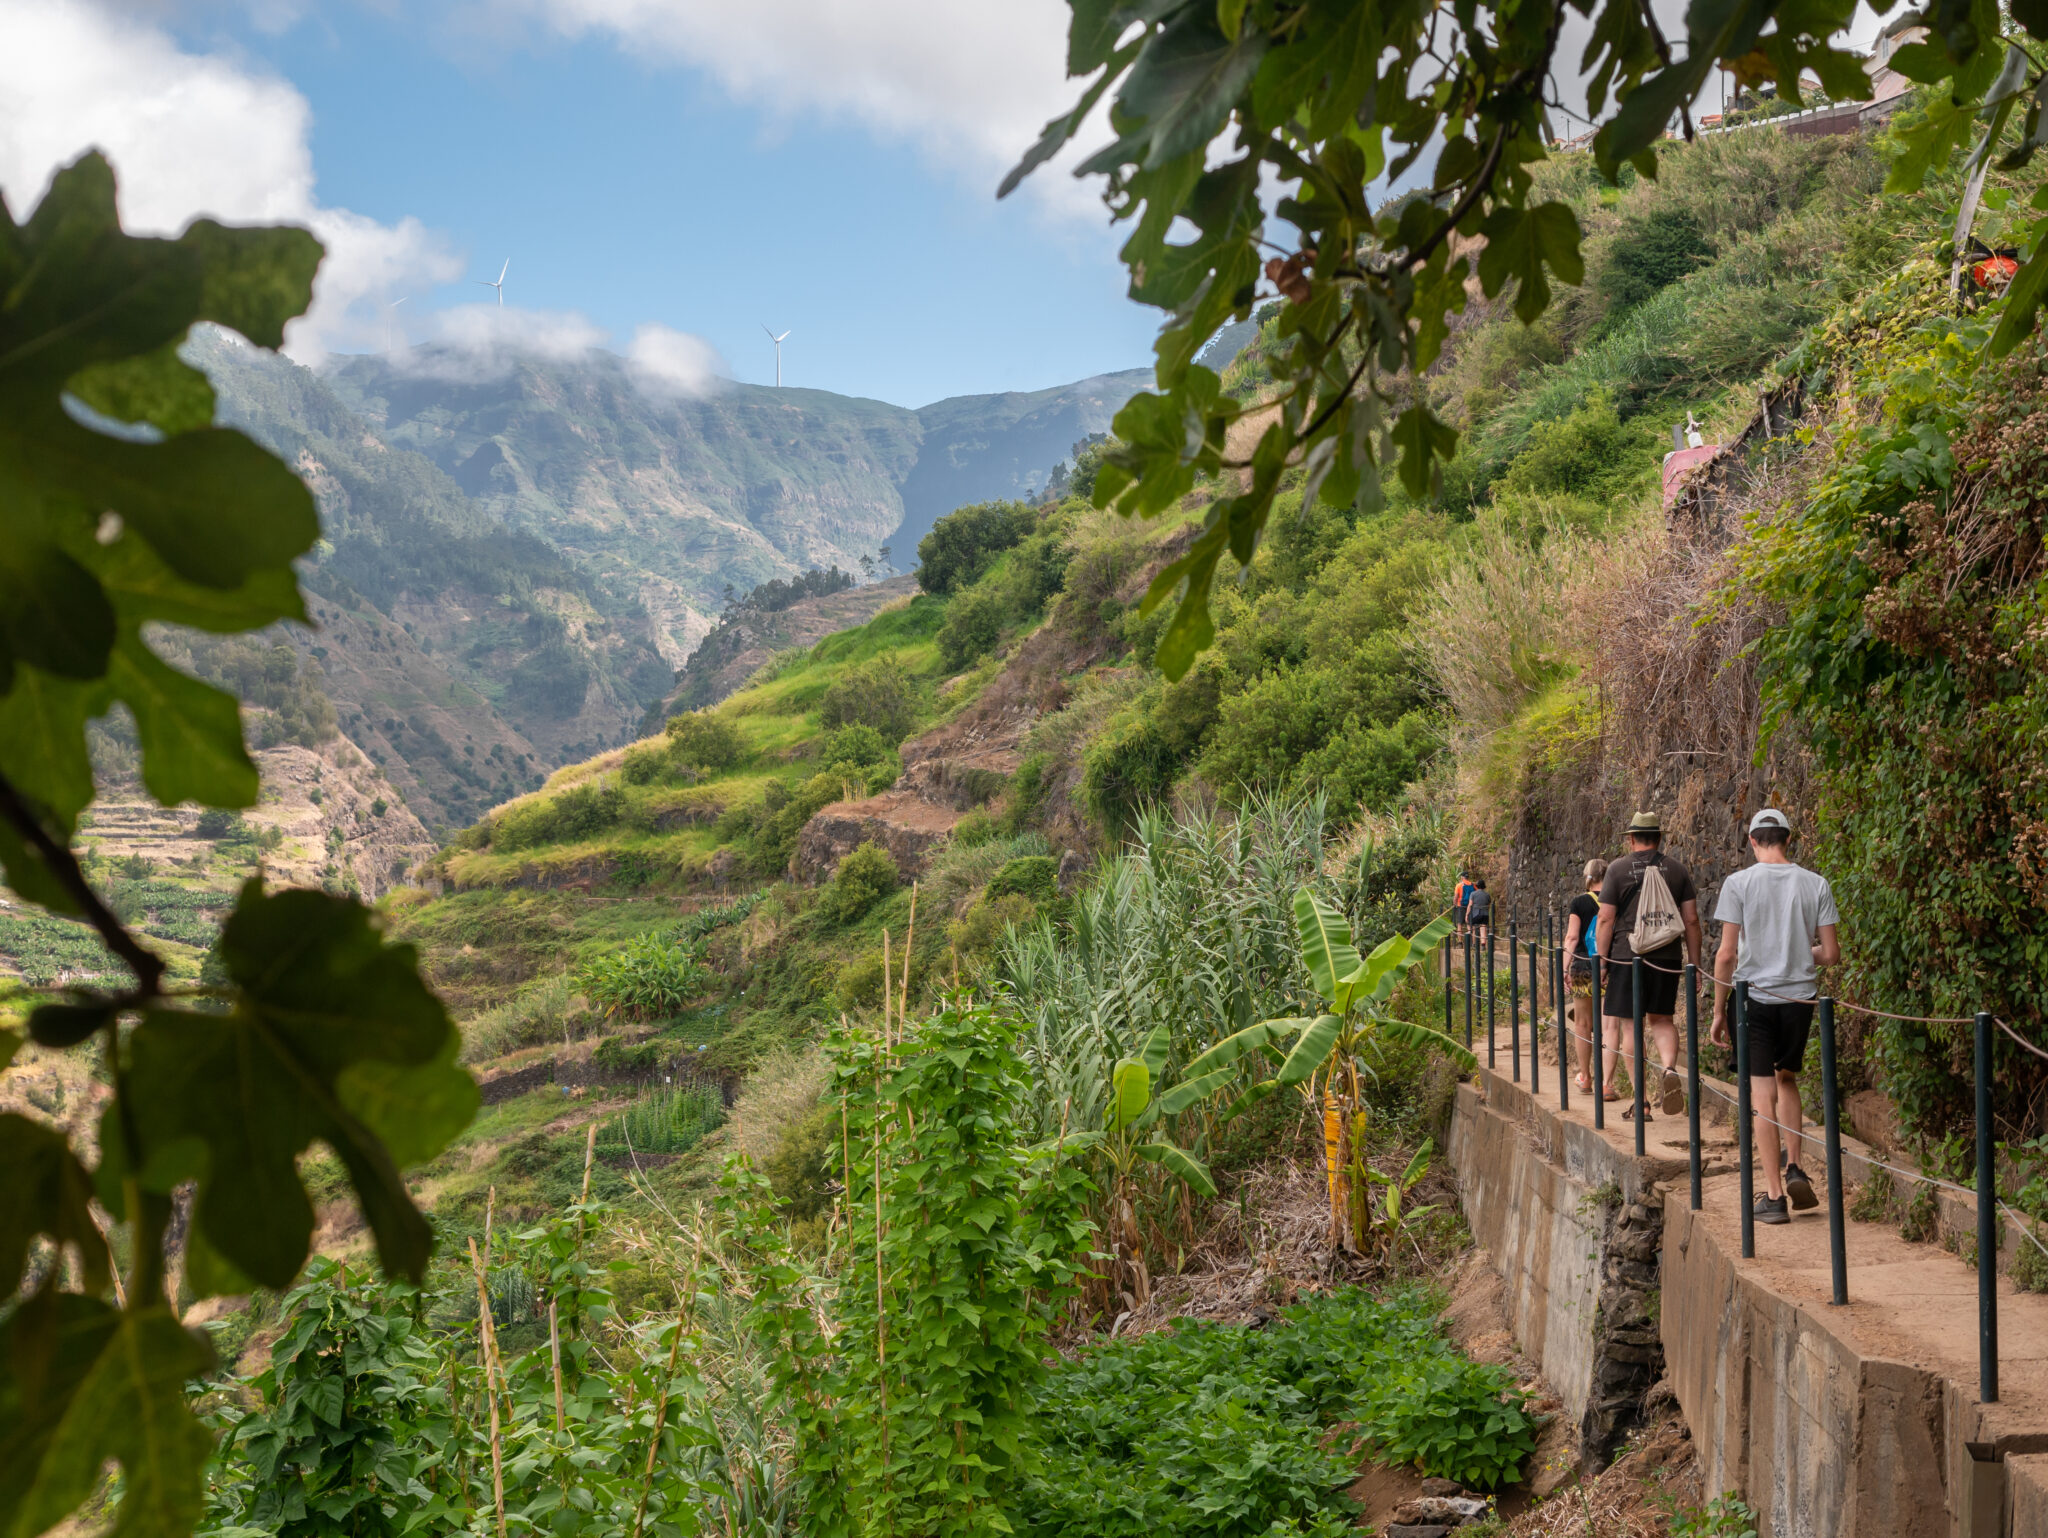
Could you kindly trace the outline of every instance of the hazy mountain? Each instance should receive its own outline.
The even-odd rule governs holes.
[[[547,770],[628,739],[714,622],[725,595],[822,565],[854,570],[886,544],[905,570],[933,520],[964,502],[1035,493],[1075,441],[1099,430],[1150,374],[1135,370],[1045,391],[953,398],[916,410],[819,391],[721,384],[704,396],[681,396],[601,350],[563,358],[418,347],[395,357],[346,357],[317,374],[214,333],[194,341],[194,359],[216,380],[222,421],[240,426],[293,463],[318,495],[326,538],[304,568],[321,630],[290,639],[318,664],[341,726],[383,763],[426,820],[458,825]]]
[[[923,433],[920,451],[901,490],[902,520],[891,541],[896,563],[906,568],[914,562],[916,545],[936,520],[963,504],[1000,497],[1027,497],[1042,489],[1052,468],[1067,458],[1073,445],[1090,434],[1106,431],[1115,413],[1132,395],[1153,385],[1153,370],[1144,368],[1103,375],[1047,390],[948,398],[915,413]]]

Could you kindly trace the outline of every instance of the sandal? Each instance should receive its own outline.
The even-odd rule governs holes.
[[[1574,1076],[1574,1086],[1579,1092],[1587,1094],[1591,1093],[1592,1087],[1589,1077],[1584,1072],[1576,1072]]]
[[[1621,1113],[1623,1121],[1632,1121],[1634,1117],[1635,1106],[1631,1104]],[[1654,1115],[1645,1104],[1643,1121],[1646,1125],[1656,1119]]]

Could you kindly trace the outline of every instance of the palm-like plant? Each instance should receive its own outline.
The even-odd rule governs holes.
[[[1187,1086],[1214,1083],[1219,1089],[1243,1060],[1262,1057],[1279,1065],[1272,1077],[1253,1083],[1224,1114],[1232,1117],[1281,1089],[1296,1087],[1310,1104],[1324,1108],[1333,1242],[1348,1242],[1348,1145],[1356,1140],[1363,1099],[1362,1075],[1371,1075],[1361,1051],[1373,1037],[1435,1048],[1468,1072],[1476,1068],[1477,1058],[1443,1032],[1395,1018],[1384,1009],[1400,979],[1449,937],[1453,925],[1441,915],[1411,936],[1393,936],[1361,959],[1342,913],[1303,886],[1295,895],[1294,911],[1301,958],[1327,1011],[1316,1015],[1267,1019],[1223,1038],[1186,1067]]]
[[[1159,1165],[1207,1198],[1217,1194],[1213,1179],[1203,1162],[1171,1140],[1162,1123],[1220,1090],[1233,1073],[1228,1067],[1197,1077],[1189,1077],[1155,1097],[1152,1084],[1165,1069],[1171,1044],[1171,1026],[1162,1023],[1149,1034],[1138,1055],[1117,1061],[1111,1075],[1111,1090],[1103,1127],[1064,1134],[1052,1149],[1094,1152],[1106,1167],[1114,1264],[1113,1289],[1126,1295],[1134,1308],[1149,1298],[1149,1278],[1134,1197],[1134,1183],[1141,1161]]]

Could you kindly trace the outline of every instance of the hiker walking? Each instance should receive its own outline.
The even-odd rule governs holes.
[[[1474,878],[1471,891],[1467,899],[1467,920],[1474,937],[1475,945],[1485,949],[1491,942],[1491,898],[1486,889],[1485,877]]]
[[[1755,1198],[1754,1219],[1778,1225],[1790,1221],[1787,1203],[1802,1210],[1818,1205],[1811,1181],[1800,1166],[1803,1112],[1798,1080],[1813,1018],[1818,966],[1839,961],[1838,909],[1827,879],[1792,862],[1787,851],[1792,830],[1783,812],[1767,807],[1750,819],[1749,840],[1756,864],[1731,874],[1722,886],[1714,916],[1723,924],[1713,972],[1716,986],[1711,1040],[1730,1046],[1729,1003],[1735,982],[1748,983],[1748,1058],[1757,1142],[1767,1190]],[[1784,1168],[1780,1168],[1780,1127],[1784,1130]]]
[[[1469,901],[1475,888],[1469,871],[1461,871],[1454,892],[1454,908],[1457,937],[1462,941],[1467,932],[1467,920]]]
[[[1586,861],[1582,874],[1586,890],[1574,897],[1567,909],[1564,942],[1568,963],[1567,1027],[1572,1037],[1577,1066],[1575,1085],[1582,1092],[1592,1092],[1592,1035],[1597,1023],[1593,1018],[1591,1000],[1592,969],[1597,950],[1599,891],[1610,862],[1597,858]],[[1614,1058],[1607,1057],[1609,1085],[1601,1086],[1604,1098],[1614,1099],[1611,1087]]]
[[[1684,1085],[1677,1071],[1678,1041],[1674,1013],[1684,961],[1700,959],[1701,933],[1694,880],[1686,867],[1662,853],[1662,823],[1655,813],[1637,813],[1627,831],[1631,853],[1611,864],[1601,884],[1596,951],[1603,963],[1602,1004],[1609,1047],[1615,1056],[1627,1054],[1632,1083],[1643,1084],[1643,1065],[1635,1060],[1632,1023],[1635,1005],[1632,959],[1643,958],[1643,1014],[1663,1066],[1660,1101],[1664,1115],[1680,1115],[1685,1109]],[[1633,1118],[1633,1105],[1623,1116]]]

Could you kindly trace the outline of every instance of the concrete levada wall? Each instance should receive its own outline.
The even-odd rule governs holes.
[[[1579,1427],[1582,1457],[1593,1469],[1604,1466],[1656,1378],[1665,1375],[1693,1433],[1707,1491],[1736,1490],[1758,1511],[1763,1538],[2048,1538],[2048,1441],[1975,1399],[1975,1386],[1931,1370],[1859,1352],[1822,1307],[1781,1296],[1735,1254],[1732,1177],[1712,1166],[1708,1211],[1691,1213],[1683,1158],[1633,1158],[1617,1105],[1606,1134],[1565,1116],[1500,1074],[1484,1072],[1457,1093],[1448,1145],[1468,1222],[1503,1278],[1513,1330]]]

